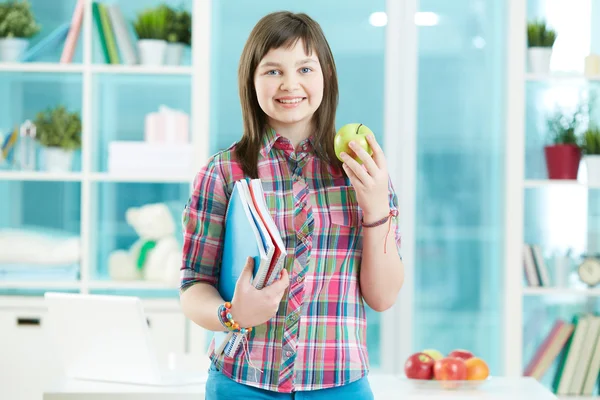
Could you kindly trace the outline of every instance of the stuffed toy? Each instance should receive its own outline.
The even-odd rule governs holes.
[[[126,221],[136,232],[139,238],[128,250],[116,250],[109,257],[108,267],[111,280],[142,280],[166,283],[169,286],[178,286],[182,254],[180,245],[175,236],[175,221],[167,205],[159,203],[128,209],[125,216]]]

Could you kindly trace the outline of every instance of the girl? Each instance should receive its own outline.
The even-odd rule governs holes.
[[[321,399],[339,396],[347,400],[374,398],[367,380],[368,362],[366,339],[367,324],[363,300],[375,311],[384,311],[393,305],[403,282],[403,267],[399,252],[400,238],[397,226],[397,199],[389,180],[384,154],[372,135],[368,140],[373,152],[372,156],[355,145],[351,146],[356,159],[343,152],[339,161],[334,152],[335,118],[338,96],[336,68],[330,48],[319,25],[304,13],[276,12],[263,17],[253,29],[242,53],[239,68],[239,87],[244,123],[243,137],[239,142],[211,157],[195,178],[193,192],[184,211],[184,247],[181,286],[181,303],[185,316],[209,331],[226,331],[231,316],[236,329],[248,329],[246,344],[233,357],[216,353],[214,340],[209,349],[212,363],[206,388],[206,399]],[[253,266],[250,258],[238,281],[232,301],[226,304],[217,290],[222,252],[225,213],[234,182],[248,178],[261,178],[267,203],[286,246],[288,255],[281,276],[270,286],[258,291],[250,283]]]

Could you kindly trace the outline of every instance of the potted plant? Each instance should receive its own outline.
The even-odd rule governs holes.
[[[74,151],[81,149],[81,134],[82,126],[80,117],[77,112],[70,113],[64,106],[58,106],[55,108],[38,113],[34,122],[36,133],[35,138],[44,148],[43,156],[44,168],[46,171],[57,172],[66,172],[71,170],[72,162]]]
[[[138,49],[140,57],[140,63],[143,65],[151,65],[155,66],[164,64],[165,55],[167,44],[167,19],[169,11],[167,6],[161,5],[155,8],[150,8],[145,10],[138,14],[136,21],[134,23],[134,28],[138,38]]]
[[[546,74],[550,72],[550,62],[552,54],[552,49],[557,36],[555,31],[549,28],[544,20],[537,20],[528,23],[527,28],[528,50],[528,58],[529,68],[531,73]]]
[[[594,125],[592,125],[582,134],[580,147],[581,147],[584,162],[587,170],[588,184],[592,186],[600,186],[600,128]]]
[[[5,3],[0,3],[0,61],[11,62],[19,62],[29,45],[29,39],[35,35],[40,31],[40,27],[37,23],[31,10],[30,4],[26,1],[16,1],[12,0]]]
[[[167,26],[167,47],[166,51],[165,64],[170,65],[180,65],[185,47],[191,46],[191,29],[192,21],[191,14],[187,11],[182,9],[178,10],[168,7]]]
[[[573,180],[577,179],[579,167],[581,159],[581,153],[576,132],[579,124],[581,113],[581,109],[577,109],[570,117],[558,111],[553,117],[548,120],[548,126],[550,133],[550,143],[544,147],[544,151],[549,179],[562,179]]]

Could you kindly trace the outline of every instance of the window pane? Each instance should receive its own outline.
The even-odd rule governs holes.
[[[457,2],[442,0],[422,0],[416,19],[419,31],[418,60],[418,160],[417,171],[414,351],[432,347],[446,354],[456,348],[468,349],[486,360],[495,375],[501,371],[501,357],[503,214],[504,85],[505,45],[504,29],[506,22],[504,2],[499,0],[484,2],[472,0]]]
[[[299,2],[290,0],[274,2],[266,0],[249,2],[229,0],[213,2],[212,61],[211,100],[211,141],[210,148],[212,153],[228,147],[242,136],[242,123],[237,84],[237,71],[240,54],[251,29],[261,17],[270,12],[281,10],[305,12],[319,22],[329,42],[335,57],[340,89],[340,99],[336,123],[337,129],[346,123],[359,122],[369,126],[381,141],[383,134],[383,94],[385,30],[370,24],[369,18],[372,13],[385,11],[385,0],[370,1],[354,0],[345,1],[343,5],[335,1],[310,0]],[[369,311],[368,341],[371,365],[376,368],[379,364],[379,315]]]

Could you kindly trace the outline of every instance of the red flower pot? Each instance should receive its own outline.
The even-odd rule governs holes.
[[[549,179],[555,179],[576,180],[577,178],[581,157],[581,152],[579,146],[572,144],[562,144],[558,145],[545,146],[544,150],[548,174]]]

